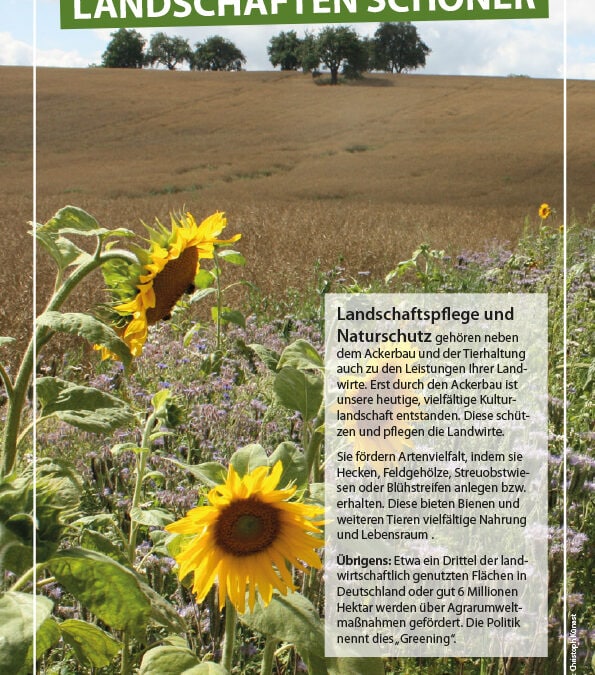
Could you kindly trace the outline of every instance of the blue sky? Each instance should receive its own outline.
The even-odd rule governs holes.
[[[432,49],[424,72],[430,74],[507,76],[512,74],[551,78],[563,77],[564,45],[563,38],[564,0],[550,0],[550,18],[538,20],[420,22],[416,24],[421,37]],[[84,67],[101,62],[101,56],[110,38],[110,30],[60,30],[59,25],[59,0],[37,0],[37,62],[39,66],[68,67]],[[595,0],[567,0],[567,74],[569,78],[595,79]],[[33,0],[0,0],[0,65],[31,65],[33,61]],[[288,28],[279,26],[259,26],[255,27],[185,28],[166,28],[165,33],[187,37],[192,44],[216,33],[232,39],[247,56],[247,70],[263,70],[272,68],[267,60],[266,47],[271,36]],[[360,24],[355,27],[363,35],[373,35],[376,24]],[[142,29],[141,33],[147,38],[159,29]],[[300,35],[306,27],[296,26]]]

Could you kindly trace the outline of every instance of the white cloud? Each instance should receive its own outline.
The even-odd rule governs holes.
[[[4,32],[0,32],[0,64],[11,66],[33,66],[33,49],[32,45],[14,38],[10,33]],[[37,50],[37,66],[65,67],[86,67],[90,64],[88,58],[81,56],[78,51],[72,50],[51,49]]]
[[[16,39],[8,32],[0,32],[0,64],[13,66],[18,65],[22,66],[31,65],[33,61],[33,50],[31,45]]]
[[[90,63],[89,59],[80,55],[76,50],[66,51],[58,49],[52,49],[48,50],[37,50],[37,66],[56,67],[87,67]]]
[[[493,21],[463,22],[457,25],[444,22],[418,26],[421,37],[433,49],[427,60],[426,73],[443,74],[502,76],[513,74],[535,77],[555,77],[563,61],[562,35],[560,31],[550,24],[520,21],[497,22]]]

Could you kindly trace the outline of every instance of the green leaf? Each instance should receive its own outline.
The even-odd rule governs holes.
[[[95,625],[80,620],[70,619],[59,624],[59,628],[65,642],[71,646],[79,663],[85,666],[100,668],[109,666],[115,657],[119,653],[122,646],[120,642]]]
[[[384,661],[380,658],[372,658],[368,657],[364,658],[347,657],[345,658],[326,658],[327,671],[329,675],[360,675],[364,673],[367,675],[385,675]]]
[[[207,462],[196,465],[192,465],[167,457],[163,458],[190,473],[203,484],[209,487],[214,487],[225,482],[227,475],[227,469],[222,465],[216,462]]]
[[[151,402],[154,409],[157,414],[165,406],[167,401],[172,395],[169,389],[165,388],[156,393],[152,398]]]
[[[234,250],[229,249],[225,249],[218,252],[217,257],[226,261],[232,264],[240,266],[245,266],[246,260],[244,256],[240,253]]]
[[[109,557],[126,567],[129,567],[129,561],[122,548],[118,547],[113,541],[101,533],[96,531],[84,528],[81,537],[81,545],[87,550],[96,551]]]
[[[10,344],[16,341],[15,338],[11,337],[6,337],[2,336],[1,338],[0,336],[0,347],[4,346],[5,345]]]
[[[304,501],[308,503],[313,503],[321,507],[325,507],[325,501],[326,483],[313,483],[309,483],[307,495],[305,496]]]
[[[286,347],[282,353],[276,369],[280,369],[286,366],[292,367],[298,370],[324,370],[324,363],[317,351],[310,343],[303,339],[299,339]]]
[[[185,621],[178,613],[175,606],[170,603],[147,584],[140,582],[140,586],[144,593],[151,603],[151,618],[153,623],[166,628],[174,633],[184,633],[187,629]]]
[[[230,463],[241,478],[260,466],[268,466],[268,457],[263,447],[257,444],[251,444],[236,451],[230,459]]]
[[[35,239],[39,242],[55,261],[60,271],[64,271],[69,265],[85,263],[91,259],[91,255],[81,249],[68,239],[60,236],[56,233],[47,232],[41,231],[39,227],[34,231]]]
[[[274,391],[277,398],[280,403],[291,410],[298,410],[306,422],[315,417],[319,410],[323,399],[323,381],[321,376],[315,375],[290,367],[283,367],[277,374],[274,383]]]
[[[155,508],[147,510],[144,510],[138,507],[133,507],[130,512],[131,520],[145,526],[154,527],[164,527],[168,524],[173,522],[174,518],[171,513],[164,509],[160,508]]]
[[[59,627],[57,623],[51,615],[40,626],[36,634],[35,644],[36,648],[36,656],[38,660],[50,649],[59,642],[61,635]],[[33,645],[31,644],[27,654],[26,665],[19,675],[30,675],[33,671]]]
[[[149,481],[153,481],[157,484],[162,485],[165,483],[166,478],[164,474],[160,471],[154,470],[155,471],[150,471],[144,474],[143,478],[143,482]]]
[[[187,302],[190,304],[197,302],[214,293],[216,293],[216,288],[204,288],[196,291],[188,298]]]
[[[243,314],[238,310],[226,310],[221,312],[221,319],[226,322],[235,324],[245,329],[246,323],[245,318]]]
[[[39,225],[38,229],[43,232],[52,233],[65,232],[69,233],[84,234],[93,233],[100,227],[95,218],[81,208],[68,205],[59,210],[52,218],[43,225]]]
[[[141,588],[137,575],[133,572],[109,557],[101,553],[74,547],[57,553],[49,562],[50,570],[61,585],[101,620],[113,628],[120,630],[129,630],[136,634],[142,634],[151,613],[150,603]]]
[[[52,311],[48,311],[38,317],[37,322],[39,326],[46,327],[54,331],[76,335],[85,339],[92,345],[98,345],[106,348],[115,354],[126,367],[130,364],[132,357],[128,346],[116,333],[112,328],[93,316],[82,313],[64,313]]]
[[[110,229],[100,227],[96,219],[87,212],[78,207],[69,205],[59,210],[52,218],[43,225],[37,226],[37,232],[44,234],[74,234],[78,235],[103,237],[110,236],[134,236],[133,232],[124,228]]]
[[[117,527],[118,521],[115,515],[110,513],[97,513],[95,514],[78,518],[71,523],[72,526],[78,526],[84,528],[84,529],[96,527]]]
[[[307,664],[309,672],[318,675],[326,675],[327,671],[324,655],[324,626],[315,607],[305,597],[298,593],[291,593],[286,596],[280,596],[275,594],[267,607],[256,605],[253,613],[247,613],[239,616],[240,620],[253,630],[282,641],[294,644],[297,650]]]
[[[200,268],[194,279],[194,285],[196,289],[203,289],[207,288],[211,286],[215,280],[215,275],[210,271],[203,268]]]
[[[74,384],[59,378],[51,377],[37,378],[37,393],[41,408],[41,417],[52,415],[65,422],[89,432],[107,434],[121,427],[129,425],[134,419],[132,412],[126,403],[116,397],[94,388]]]
[[[17,673],[25,665],[29,648],[37,631],[51,614],[54,604],[47,598],[42,596],[16,592],[6,592],[0,598],[0,673]]]
[[[52,556],[60,543],[66,520],[73,515],[78,505],[80,490],[80,485],[77,477],[65,461],[38,457],[36,469],[36,490],[33,489],[33,471],[31,466],[27,467],[20,476],[0,481],[0,566],[21,575],[30,568],[33,553],[32,549],[34,536],[36,541],[37,562],[43,562]],[[34,504],[36,504],[36,520],[32,519]]]
[[[303,452],[292,442],[281,442],[269,458],[268,462],[271,467],[275,465],[277,461],[281,461],[283,466],[283,471],[277,489],[281,489],[291,484],[296,484],[299,488],[303,488],[307,483],[308,478],[306,457]]]
[[[271,371],[276,371],[280,356],[277,352],[262,345],[254,343],[247,345],[263,362]]]
[[[220,665],[213,663],[201,663],[191,650],[175,646],[160,646],[147,651],[143,657],[138,675],[228,675],[228,671]]]

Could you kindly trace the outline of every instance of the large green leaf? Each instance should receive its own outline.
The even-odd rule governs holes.
[[[279,489],[283,488],[291,484],[295,484],[300,488],[305,486],[308,480],[307,465],[306,459],[304,454],[293,442],[281,442],[270,456],[268,462],[271,467],[275,465],[277,461],[281,461],[283,466],[283,471],[278,485]]]
[[[201,663],[191,650],[175,646],[160,646],[146,652],[142,660],[139,675],[229,675],[227,670],[218,664],[210,662]]]
[[[244,256],[240,253],[234,250],[230,249],[226,249],[218,252],[218,258],[223,259],[228,262],[235,265],[241,266],[245,266],[246,260]]]
[[[133,232],[125,228],[111,229],[104,228],[100,226],[96,219],[83,209],[74,206],[68,205],[59,210],[51,219],[44,224],[38,226],[37,230],[43,234],[74,234],[78,235],[103,237],[108,236],[134,236]]]
[[[37,379],[37,391],[38,399],[41,405],[41,417],[52,415],[69,424],[90,432],[108,434],[118,428],[129,425],[134,419],[132,412],[126,403],[114,396],[95,388],[78,385],[55,377],[43,377]]]
[[[101,553],[115,560],[126,567],[129,566],[129,561],[124,551],[105,535],[99,532],[86,528],[82,530],[80,543],[83,548]]]
[[[133,507],[130,512],[131,520],[145,526],[162,528],[174,521],[173,515],[168,511],[164,509],[156,507],[152,509],[144,510],[138,507]]]
[[[59,642],[61,635],[60,630],[57,623],[53,617],[49,616],[41,625],[37,631],[35,640],[36,658],[38,661],[45,653]],[[31,644],[28,651],[25,665],[19,673],[19,675],[30,675],[33,671],[33,644]]]
[[[221,312],[221,319],[225,322],[229,322],[244,328],[246,327],[246,321],[244,315],[238,310],[229,309]]]
[[[210,487],[214,487],[225,482],[227,475],[227,469],[222,465],[216,462],[207,462],[196,465],[192,465],[170,458],[164,458],[182,469],[190,473],[203,484]]]
[[[360,658],[351,657],[347,658],[326,658],[327,671],[329,675],[384,675],[385,671],[383,659],[379,658],[362,657]]]
[[[35,493],[33,487],[33,470],[30,466],[23,470],[22,475],[0,481],[0,566],[21,575],[31,567],[33,556],[33,539],[35,535],[36,543],[37,562],[43,562],[53,555],[59,545],[65,523],[75,512],[79,501],[80,485],[70,466],[65,461],[43,458],[37,460],[36,473],[37,478]],[[36,519],[33,518],[34,503],[36,507]]]
[[[274,383],[274,392],[279,402],[284,406],[290,409],[299,411],[306,422],[315,417],[319,410],[323,399],[323,380],[321,376],[302,371],[292,367],[283,367],[277,374]]]
[[[129,349],[125,342],[120,338],[112,328],[93,316],[82,313],[64,313],[52,311],[48,311],[39,316],[37,320],[39,326],[46,327],[54,331],[72,334],[87,340],[92,345],[98,345],[106,348],[115,354],[125,366],[129,365],[132,357]]]
[[[68,239],[55,233],[44,231],[38,227],[35,231],[35,237],[56,262],[60,271],[64,271],[69,265],[80,264],[89,261],[92,256],[81,249]]]
[[[122,646],[120,642],[95,625],[81,620],[71,619],[58,624],[64,641],[72,648],[79,663],[85,666],[101,668],[109,666],[115,657],[119,653]]]
[[[77,548],[71,548],[57,553],[49,562],[49,566],[56,579],[88,609],[110,627],[120,630],[128,629],[136,633],[142,633],[147,624],[151,611],[150,602],[141,587],[137,575],[132,571],[109,557],[98,552]]]
[[[185,621],[178,613],[175,606],[169,602],[147,584],[140,582],[140,586],[143,591],[151,603],[151,618],[154,623],[160,626],[164,626],[173,633],[184,633],[187,629]]]
[[[298,339],[283,350],[277,368],[280,369],[285,366],[293,367],[299,370],[322,370],[324,367],[324,363],[321,357],[315,348],[310,343],[303,339]]]
[[[247,613],[240,616],[240,620],[250,628],[263,634],[294,645],[308,666],[310,672],[317,675],[326,675],[327,669],[324,654],[324,626],[313,604],[299,593],[291,593],[286,596],[274,595],[270,603],[267,607],[256,605],[253,613]]]
[[[324,625],[312,603],[299,593],[292,593],[285,596],[274,595],[268,607],[256,606],[254,612],[241,615],[240,620],[252,629],[281,641],[293,644],[308,666],[309,672],[313,675],[383,675],[384,671],[383,661],[379,658],[324,658]]]
[[[0,598],[0,673],[18,673],[25,664],[30,646],[37,631],[50,615],[54,604],[46,597],[16,592],[6,592]]]
[[[280,357],[278,353],[273,350],[256,343],[252,343],[247,345],[262,361],[271,371],[276,372]]]
[[[268,457],[263,447],[257,444],[251,444],[236,451],[230,459],[230,463],[241,478],[251,472],[256,468],[260,466],[268,466]]]

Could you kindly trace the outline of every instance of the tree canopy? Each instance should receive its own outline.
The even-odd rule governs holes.
[[[192,52],[189,44],[187,40],[179,36],[171,37],[162,32],[157,32],[151,39],[146,57],[146,62],[151,65],[159,64],[165,66],[170,70],[175,70],[177,65],[191,60],[192,56]]]
[[[106,49],[102,56],[102,66],[109,68],[142,68],[144,61],[144,52],[145,40],[140,33],[134,30],[129,30],[122,28],[111,34],[112,39],[108,44]]]
[[[425,66],[426,62],[426,57],[431,51],[418,35],[417,28],[409,22],[399,23],[382,23],[375,32],[372,44],[372,65],[373,69],[399,73]]]
[[[238,71],[242,70],[242,65],[246,63],[246,59],[243,53],[238,49],[234,43],[220,36],[216,35],[209,38],[203,43],[196,43],[196,47],[191,62],[191,68],[198,70],[221,71]]]
[[[354,76],[367,69],[368,61],[365,48],[357,33],[351,28],[340,26],[327,26],[319,33],[315,42],[318,55],[320,60],[330,71],[332,84],[338,84],[338,74],[341,67],[347,75]]]
[[[272,37],[267,48],[270,63],[275,67],[280,66],[281,70],[298,70],[301,66],[301,48],[302,42],[298,37],[295,31],[292,30],[287,32],[282,32],[278,35]]]

